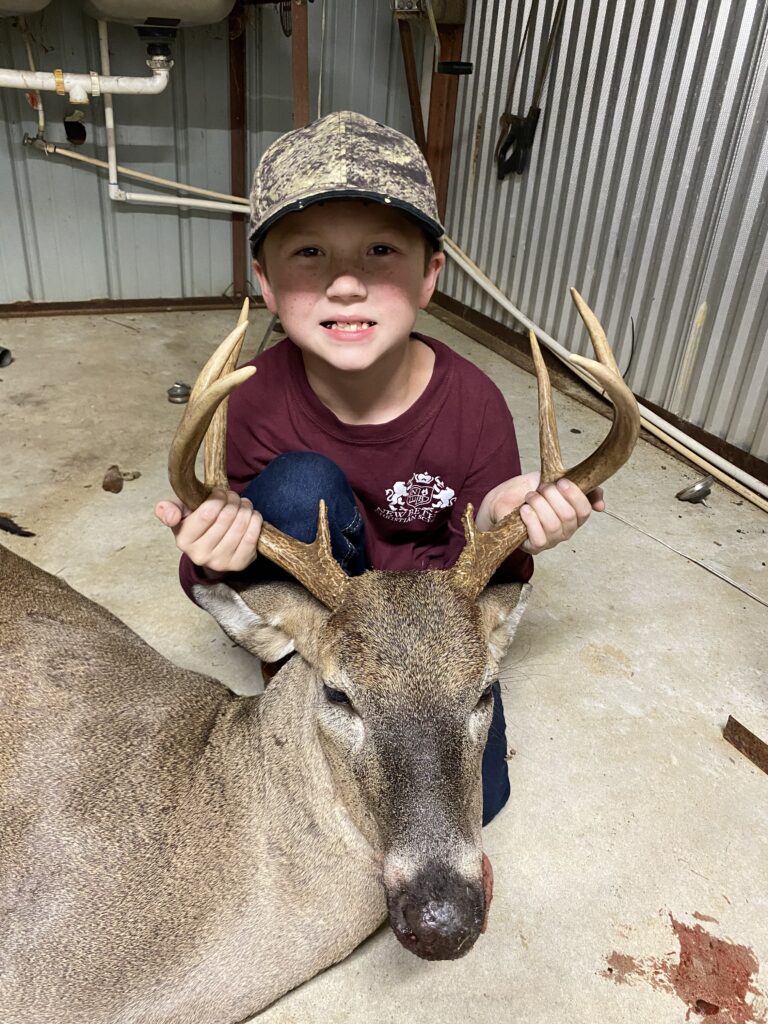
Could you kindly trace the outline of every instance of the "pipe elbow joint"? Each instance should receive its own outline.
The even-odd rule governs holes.
[[[82,84],[76,83],[71,86],[69,93],[70,102],[74,105],[81,105],[89,103],[89,95],[87,90]]]

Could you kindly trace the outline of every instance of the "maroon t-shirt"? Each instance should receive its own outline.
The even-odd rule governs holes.
[[[346,473],[363,516],[369,565],[382,570],[436,569],[452,566],[465,543],[461,517],[468,502],[477,510],[484,496],[496,485],[522,473],[513,421],[501,392],[481,370],[437,340],[414,333],[435,352],[433,375],[423,394],[403,414],[385,424],[351,425],[341,422],[317,397],[308,383],[300,350],[287,338],[252,360],[258,371],[232,394],[228,404],[227,466],[231,487],[239,493],[276,455],[296,451],[316,451],[331,459]],[[493,579],[528,581],[534,568],[532,558],[518,549],[508,558]],[[190,598],[192,584],[208,582],[185,555],[179,568],[182,585]]]

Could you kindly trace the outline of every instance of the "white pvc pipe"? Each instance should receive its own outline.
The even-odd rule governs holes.
[[[104,99],[105,125],[107,142],[109,191],[110,198],[117,198],[118,191],[116,144],[112,99],[111,94],[105,94]],[[101,69],[104,76],[110,76],[110,67],[107,23],[103,20],[98,20],[98,27]]]
[[[160,195],[156,193],[140,193],[126,192],[118,186],[118,170],[116,148],[116,138],[112,100],[110,94],[105,94],[104,100],[109,176],[109,195],[112,200],[133,203],[139,203],[211,210],[225,212],[248,213],[250,208],[247,199],[238,204],[209,200],[202,200],[185,197]],[[109,77],[110,68],[107,23],[103,20],[98,21],[101,66],[104,78]],[[151,180],[151,176],[143,176]]]
[[[675,440],[679,445],[698,456],[695,461],[700,464],[704,461],[706,466],[718,471],[713,474],[721,478],[726,475],[742,485],[738,492],[744,493],[746,489],[768,500],[768,486],[697,442],[688,435],[673,426],[650,410],[638,403],[644,425],[651,425],[655,434],[663,439],[665,434]],[[570,361],[570,353],[552,337],[527,317],[507,298],[466,254],[451,239],[445,237],[445,248],[450,257],[497,302],[525,326],[534,332],[545,345],[569,365],[570,369],[592,387],[597,387],[593,381]],[[764,508],[766,503],[758,501],[759,507]]]
[[[25,17],[19,17],[19,27],[23,33],[28,62],[30,71],[35,72],[36,70],[30,42],[30,35]],[[31,94],[34,95],[37,106],[38,128],[38,137],[43,137],[45,130],[45,118],[42,100],[39,91],[35,91]]]
[[[36,91],[56,91],[68,94],[71,102],[79,104],[88,102],[88,95],[112,94],[153,95],[161,93],[167,86],[169,79],[169,68],[152,67],[150,77],[107,76],[94,73],[84,74],[29,71],[0,68],[0,87],[5,87]]]
[[[248,203],[237,204],[195,199],[181,196],[168,196],[152,193],[140,193],[124,192],[120,189],[121,194],[118,198],[124,201],[194,208],[247,214],[250,209]]]
[[[232,195],[215,191],[160,177],[117,164],[116,169],[120,176],[129,177],[161,186],[238,204],[242,207],[248,207],[248,200]],[[25,142],[32,145],[47,155],[63,156],[74,161],[84,163],[105,169],[109,168],[109,162],[83,154],[43,139],[25,136]]]

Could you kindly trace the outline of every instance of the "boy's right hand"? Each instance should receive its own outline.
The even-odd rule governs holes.
[[[192,512],[178,501],[161,501],[155,506],[154,513],[159,520],[173,531],[177,547],[196,565],[206,570],[208,575],[242,571],[257,557],[257,545],[263,521],[260,513],[254,510],[250,501],[233,491],[215,488],[208,499]]]

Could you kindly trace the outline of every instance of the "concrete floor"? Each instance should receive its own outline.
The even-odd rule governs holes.
[[[701,474],[641,440],[632,461],[607,486],[608,507],[650,535],[605,515],[596,517],[570,542],[538,558],[533,602],[502,673],[510,740],[513,797],[506,811],[485,832],[496,881],[489,930],[466,959],[433,965],[413,958],[384,929],[338,966],[283,999],[258,1018],[266,1024],[333,1024],[337,1022],[514,1024],[678,1024],[687,1019],[739,1024],[768,1020],[768,847],[768,778],[721,738],[729,713],[768,739],[768,608],[660,543],[707,563],[768,601],[767,516],[719,485],[705,507],[679,503],[673,494]],[[231,312],[103,315],[0,321],[0,344],[12,349],[16,362],[0,371],[2,450],[0,509],[37,534],[33,539],[0,535],[1,541],[108,607],[171,660],[216,676],[242,693],[258,689],[253,662],[184,597],[176,582],[176,552],[170,537],[151,515],[152,503],[168,493],[165,456],[180,410],[166,401],[166,389],[177,379],[191,382],[213,346],[233,325]],[[532,377],[425,313],[417,327],[440,337],[483,367],[503,389],[514,412],[526,468],[536,466],[535,391]],[[557,396],[565,459],[572,464],[600,440],[607,422],[571,399]],[[111,463],[142,474],[116,495],[101,490],[103,473]],[[252,347],[267,323],[266,313],[253,314]]]

